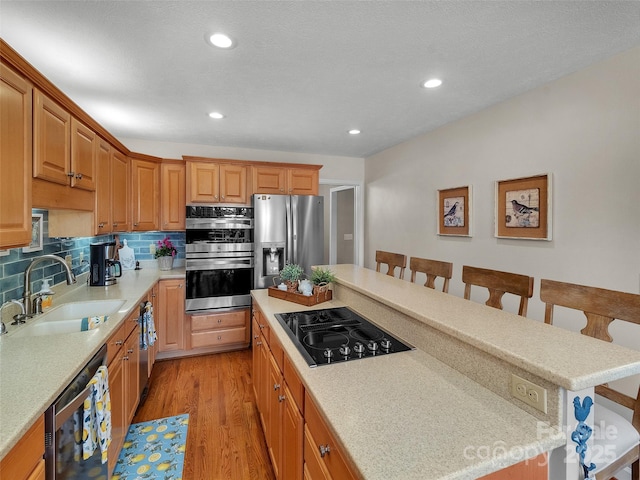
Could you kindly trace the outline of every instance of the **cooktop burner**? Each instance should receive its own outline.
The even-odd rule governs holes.
[[[403,342],[350,309],[346,307],[335,308],[289,313],[281,313],[275,315],[300,352],[311,367],[394,353],[413,349],[413,347]]]

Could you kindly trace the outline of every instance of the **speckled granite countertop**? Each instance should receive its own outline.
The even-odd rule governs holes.
[[[452,295],[440,292],[353,265],[336,265],[330,267],[339,278],[338,282],[492,355],[569,390],[576,391],[640,373],[640,352],[606,342],[487,306]]]
[[[343,306],[338,300],[307,307],[269,297],[265,290],[251,292],[308,390],[325,415],[331,429],[344,446],[348,457],[365,480],[386,480],[473,479],[564,445],[567,439],[562,432],[544,427],[541,433],[538,419],[420,349],[365,360],[310,368],[275,317],[276,313]],[[599,346],[589,338],[504,312],[352,265],[330,266],[338,278],[337,282],[500,358],[527,369],[566,388],[577,389],[638,373],[640,369],[640,352],[605,344],[606,360],[593,361],[590,357]],[[582,364],[574,367],[575,355],[571,347],[582,349],[586,347],[590,350],[579,356]]]
[[[10,333],[19,327],[8,326],[9,335],[0,336],[0,459],[2,459],[22,436],[55,400],[81,369],[101,347],[129,314],[137,307],[138,303],[155,282],[161,279],[184,278],[185,274],[184,268],[163,271],[144,267],[138,271],[125,271],[117,284],[107,287],[91,287],[86,284],[86,274],[79,277],[77,284],[71,287],[63,286],[54,288],[53,307],[70,302],[109,299],[123,299],[127,301],[116,314],[110,315],[109,320],[92,331],[44,336],[14,337]]]

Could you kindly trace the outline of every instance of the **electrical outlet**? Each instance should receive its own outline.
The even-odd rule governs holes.
[[[547,390],[512,373],[511,378],[511,391],[512,395],[527,404],[546,414],[547,412]]]
[[[70,267],[72,267],[72,256],[70,255],[66,255],[64,259],[66,264]]]

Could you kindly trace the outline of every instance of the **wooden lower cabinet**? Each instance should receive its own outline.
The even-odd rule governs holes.
[[[123,323],[107,342],[107,349],[112,426],[112,441],[108,450],[108,472],[112,472],[125,439],[128,428],[132,420],[138,405],[140,396],[139,385],[139,346],[140,332],[138,322],[138,312],[134,311]]]
[[[44,459],[43,459],[45,447],[44,416],[41,416],[0,462],[0,479],[23,480],[44,480]]]
[[[185,314],[185,281],[182,279],[171,279],[169,280],[162,280],[159,282],[157,307],[155,311],[157,319],[156,324],[158,339],[158,354],[165,352],[185,350],[184,332]]]
[[[188,343],[187,347],[193,349],[210,347],[217,351],[223,351],[249,347],[250,339],[249,317],[250,313],[249,307],[242,309],[236,309],[198,315],[189,315],[189,321],[190,327]]]
[[[536,457],[527,461],[524,461],[488,475],[479,478],[478,480],[548,480],[548,466],[547,455],[543,453]]]

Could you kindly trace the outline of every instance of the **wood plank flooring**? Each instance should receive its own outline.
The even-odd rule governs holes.
[[[241,351],[161,361],[155,363],[150,381],[149,393],[145,401],[139,408],[134,418],[134,423],[185,413],[189,413],[189,423],[183,480],[266,480],[275,479],[270,462],[255,403],[251,373],[251,349]]]

